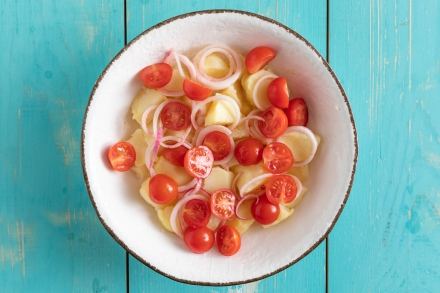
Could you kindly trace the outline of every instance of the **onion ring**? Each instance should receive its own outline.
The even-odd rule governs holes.
[[[316,153],[318,145],[316,138],[312,131],[310,131],[307,127],[299,126],[291,126],[286,129],[286,130],[283,135],[277,138],[277,141],[281,141],[283,136],[289,133],[294,132],[300,132],[308,136],[312,143],[312,150],[308,158],[305,160],[301,162],[297,163],[294,162],[293,167],[300,167],[305,165],[309,163],[314,157]]]

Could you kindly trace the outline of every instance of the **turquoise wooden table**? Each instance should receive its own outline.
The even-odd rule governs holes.
[[[314,1],[294,0],[225,1],[75,0],[58,1],[40,0],[0,0],[0,164],[0,292],[278,292],[440,292],[440,1],[436,0],[318,0]],[[203,287],[178,283],[162,276],[140,263],[117,244],[100,223],[91,204],[84,183],[80,159],[80,141],[83,116],[89,95],[96,79],[109,61],[137,34],[159,22],[182,13],[207,9],[239,9],[261,14],[285,24],[307,38],[328,61],[340,79],[348,95],[356,122],[360,152],[353,189],[342,215],[328,238],[309,255],[287,270],[257,282],[229,287]]]

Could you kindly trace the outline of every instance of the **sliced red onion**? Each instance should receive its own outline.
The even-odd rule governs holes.
[[[192,144],[176,136],[165,136],[164,138],[163,136],[161,143],[159,144],[165,148],[176,148],[182,145],[189,149],[190,148],[192,147]],[[164,143],[165,141],[169,141],[169,140],[177,142],[176,144],[169,145]]]
[[[239,172],[235,177],[232,183],[232,189],[235,194],[239,194],[238,195],[241,199],[239,192],[235,192],[237,191],[236,182],[239,177],[243,174],[243,172]]]
[[[316,138],[312,131],[310,131],[307,127],[299,126],[291,126],[286,129],[286,130],[283,135],[277,138],[277,141],[281,141],[283,136],[289,133],[294,132],[300,132],[308,136],[312,143],[312,150],[308,158],[305,160],[301,162],[294,162],[293,167],[300,167],[305,165],[309,163],[314,157],[316,153],[318,145]]]
[[[259,181],[273,176],[273,174],[269,173],[268,174],[264,174],[256,177],[252,179],[242,186],[243,187],[239,190],[239,194],[242,199],[244,195],[244,193],[248,187],[255,183]]]
[[[181,208],[189,201],[193,199],[199,199],[209,203],[209,199],[208,199],[204,196],[196,194],[194,194],[186,197],[178,202],[177,203],[174,207],[171,213],[170,218],[170,223],[173,230],[179,237],[183,238],[183,234],[182,230],[178,229],[176,222],[178,213]]]
[[[252,98],[257,108],[261,110],[266,110],[264,109],[268,108],[261,104],[257,97],[257,93],[260,86],[263,81],[269,78],[273,78],[274,79],[279,77],[273,74],[269,74],[261,77],[255,84],[252,95]],[[271,104],[268,100],[269,105],[271,105]]]
[[[196,144],[196,146],[201,145],[202,145],[206,135],[214,131],[218,131],[225,134],[228,138],[230,142],[230,150],[227,156],[221,160],[215,161],[214,162],[215,165],[219,165],[226,164],[233,156],[234,155],[235,143],[232,137],[232,131],[224,126],[220,125],[211,125],[206,127],[201,130],[200,131],[197,137]]]
[[[162,137],[163,131],[161,125],[159,125],[159,128],[157,132],[156,139],[154,143],[154,147],[152,153],[151,161],[149,166],[146,166],[150,169],[151,169],[156,158],[158,153]]]
[[[197,178],[197,183],[193,193],[195,193],[195,194],[199,192],[201,188],[202,184],[202,180],[201,178]]]
[[[238,219],[245,220],[250,220],[254,219],[252,217],[248,218],[240,216],[238,212],[238,209],[241,204],[245,201],[250,199],[257,198],[258,201],[258,195],[254,194],[249,194],[240,199],[236,205],[235,210],[235,214]]]
[[[155,176],[156,174],[154,168],[150,167],[149,166],[153,164],[154,161],[151,161],[151,157],[153,149],[155,144],[153,143],[151,143],[147,148],[145,154],[145,164],[147,167],[149,171],[151,177]]]
[[[193,178],[190,182],[184,185],[179,186],[178,188],[178,192],[184,192],[190,189],[195,185],[196,185],[197,181],[197,178]]]
[[[151,105],[153,106],[149,106],[144,112],[142,116],[141,122],[141,126],[144,131],[145,132],[150,135],[153,136],[154,136],[154,133],[153,133],[148,130],[146,121],[150,112],[154,110],[159,106],[157,105]]]
[[[235,60],[231,54],[226,50],[222,48],[212,48],[204,51],[200,58],[198,62],[198,69],[201,75],[208,80],[213,81],[222,81],[229,78],[232,75],[235,68],[236,67]],[[230,65],[229,67],[229,71],[224,77],[220,78],[215,78],[210,76],[205,73],[204,69],[204,65],[205,59],[211,54],[216,52],[218,52],[224,54],[228,59]]]

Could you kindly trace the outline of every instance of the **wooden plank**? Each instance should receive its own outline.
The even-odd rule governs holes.
[[[0,127],[1,131],[0,156],[1,165],[0,172],[0,292],[122,292],[126,290],[125,251],[113,240],[100,223],[93,209],[84,184],[80,159],[80,141],[83,116],[90,92],[97,78],[106,65],[124,45],[123,0],[101,1],[0,1],[0,34],[2,38],[0,46]]]
[[[440,24],[440,5],[438,1],[366,1],[354,0],[350,1],[330,1],[330,63],[340,78],[350,100],[357,125],[360,152],[357,172],[352,192],[345,209],[329,240],[329,292],[438,292],[440,284],[440,116],[437,112],[440,107],[440,39],[438,31]]]
[[[245,1],[232,3],[228,1],[221,3],[217,1],[195,1],[191,2],[173,1],[148,2],[136,0],[129,0],[127,7],[127,34],[129,42],[138,34],[155,24],[177,15],[193,11],[212,9],[233,9],[244,10],[260,14],[279,21],[297,31],[310,41],[325,57],[326,47],[326,1],[321,1],[312,5],[298,1]],[[258,282],[243,285],[228,287],[209,287],[185,285],[172,281],[154,272],[131,256],[129,260],[129,284],[130,292],[155,292],[159,291],[168,292],[273,292],[290,292],[294,291],[303,292],[325,292],[325,241],[311,254],[292,267],[276,275]]]

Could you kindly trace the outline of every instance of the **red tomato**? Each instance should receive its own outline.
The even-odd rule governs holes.
[[[206,227],[197,228],[189,226],[185,229],[183,237],[185,243],[190,250],[195,253],[204,253],[210,250],[214,244],[215,238],[213,231]]]
[[[272,105],[273,105],[278,108],[287,108],[289,105],[289,90],[287,86],[287,82],[285,78],[283,77],[279,77],[277,78],[276,78],[270,82],[267,88],[267,96]]]
[[[189,99],[197,101],[202,101],[209,97],[212,93],[212,90],[204,86],[187,79],[185,79],[183,83],[183,90],[185,94]]]
[[[221,254],[227,256],[231,256],[238,252],[241,246],[241,237],[239,232],[232,226],[225,225],[221,227],[217,230],[216,238],[217,246]]]
[[[214,159],[212,151],[207,147],[202,145],[191,148],[187,151],[185,155],[184,162],[184,167],[188,174],[196,178],[204,178],[208,177],[211,172]]]
[[[288,108],[284,110],[288,120],[288,125],[291,126],[306,126],[308,122],[308,109],[303,99],[301,98],[295,98],[289,102]]]
[[[295,199],[297,192],[297,186],[294,180],[291,176],[282,174],[283,175],[276,175],[271,177],[266,185],[266,195],[269,201],[275,204],[286,203],[290,203]]]
[[[281,110],[275,107],[271,106],[266,109],[261,115],[262,118],[264,118],[264,121],[258,121],[258,126],[263,135],[268,138],[275,138],[283,134],[287,128],[288,121],[285,113]]]
[[[263,159],[263,163],[266,170],[273,174],[279,174],[285,172],[290,169],[294,162],[294,158],[292,153],[288,147],[284,143],[278,142],[274,142],[267,145],[264,150],[262,155]]]
[[[214,131],[207,134],[204,139],[203,144],[204,145],[206,146],[212,151],[215,162],[216,161],[224,159],[230,152],[231,147],[229,138],[225,133],[218,131]]]
[[[133,146],[128,142],[118,142],[111,147],[108,152],[108,157],[113,169],[117,171],[122,172],[129,170],[134,164],[136,160],[136,152]]]
[[[196,227],[200,228],[205,226],[209,223],[211,213],[209,205],[205,201],[198,199],[192,199],[185,204],[183,212],[183,218],[188,226]]]
[[[280,208],[278,204],[274,204],[269,201],[265,195],[262,195],[255,199],[251,207],[251,213],[254,219],[259,223],[263,225],[267,225],[272,223],[276,221],[280,213]]]
[[[149,186],[149,195],[152,201],[159,204],[166,204],[171,202],[177,198],[178,192],[178,185],[174,179],[164,174],[157,174],[150,179]]]
[[[226,188],[215,191],[211,196],[211,212],[216,216],[221,219],[228,219],[234,215],[235,201],[236,197],[232,191]]]
[[[247,69],[250,73],[254,73],[262,68],[271,60],[275,57],[276,53],[271,48],[264,46],[260,46],[252,49],[246,56],[245,60],[245,64]]]
[[[262,143],[258,139],[254,138],[246,138],[236,144],[234,152],[235,157],[240,164],[245,166],[257,164],[262,160],[262,155],[264,147]]]
[[[173,71],[170,65],[166,63],[158,63],[151,65],[144,68],[140,71],[140,77],[145,85],[151,88],[159,88],[163,87],[169,83],[172,77],[172,73]]]
[[[172,165],[183,167],[184,165],[184,159],[185,155],[188,150],[185,146],[180,146],[176,148],[164,148],[162,152],[162,156],[169,161]]]
[[[163,126],[169,129],[177,131],[185,129],[191,122],[190,114],[191,116],[191,110],[187,106],[182,103],[178,102],[171,102],[166,104],[162,110],[160,114],[161,119]]]

